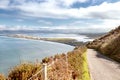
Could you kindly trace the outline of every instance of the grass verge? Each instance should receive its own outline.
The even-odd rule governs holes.
[[[82,61],[83,59],[82,68],[82,80],[91,80],[89,71],[88,66],[87,57],[86,52],[82,54],[82,59],[83,57]]]

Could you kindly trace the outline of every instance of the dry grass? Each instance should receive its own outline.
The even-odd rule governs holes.
[[[73,50],[74,51],[69,52],[66,54],[62,53],[64,54],[58,54],[54,56],[44,58],[41,63],[37,63],[35,64],[31,63],[27,63],[21,64],[17,66],[16,66],[10,71],[7,79],[12,80],[28,80],[31,76],[37,72],[42,69],[42,65],[43,63],[47,63],[47,65],[51,64],[53,62],[55,63],[53,64],[47,68],[48,70],[47,69],[48,75],[48,79],[51,80],[69,80],[67,79],[72,80],[83,80],[87,79],[85,78],[86,76],[88,80],[90,80],[88,76],[90,76],[85,74],[84,73],[84,71],[88,68],[85,62],[86,62],[86,59],[84,53],[85,53],[87,48],[85,47],[78,47]],[[43,76],[42,72],[37,75],[38,76],[33,77],[33,80],[43,80]],[[1,78],[5,78],[2,76],[0,76],[0,80],[4,80]],[[84,75],[84,77],[82,76]]]
[[[2,74],[0,74],[0,80],[5,80],[5,76]]]
[[[21,65],[16,66],[9,72],[8,79],[11,80],[25,80],[30,79],[28,78],[32,76],[32,74],[34,74],[39,70],[41,69],[41,65],[39,64],[25,63],[23,64],[19,64]]]

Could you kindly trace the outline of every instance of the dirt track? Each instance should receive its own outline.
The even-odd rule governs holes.
[[[87,56],[89,68],[92,80],[120,80],[120,63],[115,62],[112,60],[102,55],[96,51],[95,51],[92,49],[88,49],[87,52]]]

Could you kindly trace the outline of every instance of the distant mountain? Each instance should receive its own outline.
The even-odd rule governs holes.
[[[62,34],[85,34],[86,35],[87,33],[88,36],[92,36],[105,33],[106,32],[93,32],[95,33],[91,32],[86,31],[86,32],[79,29],[78,30],[76,29],[52,29],[54,30],[46,29],[39,29],[37,30],[0,30],[0,34],[22,34],[35,33],[51,33],[55,34],[53,33],[57,34],[55,33]]]
[[[88,48],[92,48],[97,50],[104,54],[104,55],[108,56],[113,59],[119,62],[120,62],[120,27],[119,25],[116,29],[112,30],[108,33],[104,35],[99,38],[98,38],[93,41],[88,43],[87,46]]]

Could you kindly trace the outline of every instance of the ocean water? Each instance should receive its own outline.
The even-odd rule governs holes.
[[[43,41],[32,40],[22,39],[13,38],[2,36],[0,36],[0,73],[2,73],[6,75],[7,75],[7,72],[14,66],[18,64],[20,64],[20,62],[35,62],[36,60],[41,61],[41,59],[45,57],[54,55],[58,53],[58,54],[61,53],[65,53],[69,51],[73,50],[73,48],[75,47],[64,44],[51,42]]]

